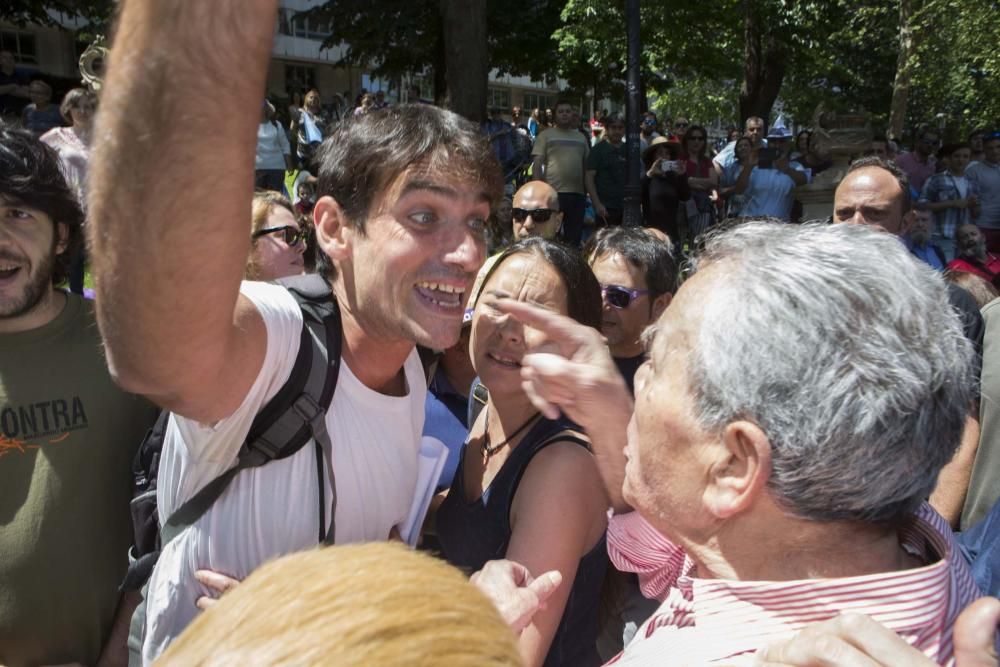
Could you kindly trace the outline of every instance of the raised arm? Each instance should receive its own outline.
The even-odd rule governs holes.
[[[261,367],[266,343],[265,327],[255,307],[237,293],[249,250],[249,224],[256,134],[278,0],[124,0],[113,46],[97,129],[91,172],[90,214],[98,317],[113,375],[121,385],[187,417],[209,422],[228,415],[240,404]]]

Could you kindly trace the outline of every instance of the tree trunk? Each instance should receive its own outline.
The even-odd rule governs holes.
[[[445,46],[445,75],[447,106],[453,111],[477,123],[486,120],[487,85],[489,70],[487,47],[487,9],[486,0],[440,0],[440,5]]]
[[[916,35],[912,21],[916,0],[899,0],[899,50],[890,111],[888,138],[898,140],[902,137],[907,109],[914,50],[916,45],[915,39]]]
[[[753,0],[744,0],[744,77],[741,87],[739,99],[740,120],[743,124],[748,117],[757,116],[763,118],[767,127],[772,106],[780,91],[787,65],[786,48],[779,36],[767,25],[763,23]]]

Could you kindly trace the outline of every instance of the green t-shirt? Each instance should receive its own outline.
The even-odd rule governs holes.
[[[537,136],[531,155],[541,157],[545,172],[544,179],[559,193],[574,193],[585,194],[584,175],[584,166],[589,148],[589,144],[581,132],[575,129],[567,130],[556,128],[549,128]]]
[[[156,412],[149,402],[121,391],[109,377],[91,303],[69,294],[65,308],[52,322],[31,331],[0,335],[0,592],[0,664],[11,666],[77,662],[95,664],[112,625],[131,540],[129,502],[131,495],[131,458]]]
[[[624,193],[626,178],[626,147],[624,142],[620,142],[617,146],[605,141],[601,141],[592,148],[587,160],[587,171],[595,171],[594,178],[598,196],[605,208],[615,210],[623,210]]]

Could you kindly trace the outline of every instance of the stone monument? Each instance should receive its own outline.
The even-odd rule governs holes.
[[[821,156],[831,158],[833,165],[819,174],[810,184],[796,188],[796,198],[803,203],[803,220],[822,219],[831,217],[835,189],[846,174],[852,158],[861,155],[868,149],[873,137],[869,114],[865,112],[842,113],[824,110],[821,103],[814,113],[811,125],[812,129],[811,148]]]

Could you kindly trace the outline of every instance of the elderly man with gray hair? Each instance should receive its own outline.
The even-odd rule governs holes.
[[[813,623],[851,612],[869,615],[937,663],[951,664],[954,653],[952,628],[960,610],[980,596],[946,522],[925,502],[959,442],[973,391],[973,351],[954,312],[938,305],[947,301],[945,283],[931,268],[915,262],[895,237],[861,225],[789,226],[753,222],[709,238],[688,279],[646,337],[650,360],[636,373],[634,409],[597,334],[525,303],[503,304],[503,310],[549,334],[558,347],[524,357],[522,374],[536,406],[551,415],[559,410],[588,430],[617,512],[609,524],[609,551],[618,568],[638,572],[645,592],[663,602],[616,661],[619,665],[687,664],[738,660]]]

